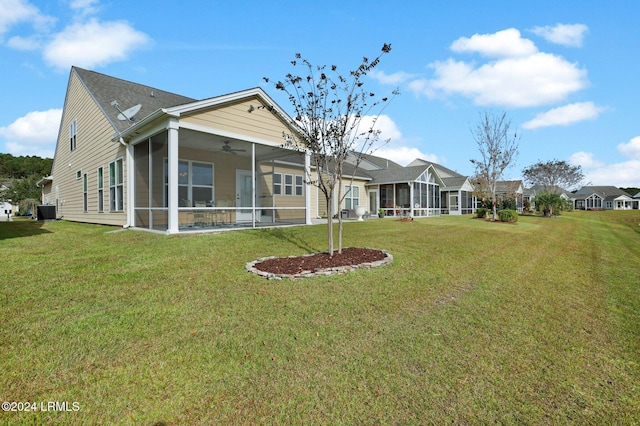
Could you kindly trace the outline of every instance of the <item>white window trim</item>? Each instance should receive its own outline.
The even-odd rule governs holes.
[[[109,210],[112,212],[124,212],[124,159],[121,157],[109,163]],[[114,164],[114,183],[112,186],[112,174],[111,165]],[[119,199],[118,197],[118,187],[122,187],[122,193]],[[122,182],[118,182],[117,179],[119,174],[122,174]],[[120,163],[121,173],[118,173],[118,163]],[[112,188],[114,188],[115,200],[112,196]],[[118,208],[122,205],[122,209]]]
[[[96,189],[98,199],[97,200],[97,210],[100,214],[104,212],[104,166],[99,166],[96,171],[96,176],[97,180]]]
[[[283,186],[282,177],[282,173],[273,173],[273,194],[274,196],[278,195],[278,196],[283,194],[282,188]],[[276,182],[275,177],[276,176],[280,177],[279,178],[279,182]],[[276,192],[276,185],[278,186],[278,190]]]
[[[293,196],[294,194],[294,179],[293,174],[284,174],[284,195],[287,196]],[[287,178],[290,178],[290,182],[288,185],[287,182]]]

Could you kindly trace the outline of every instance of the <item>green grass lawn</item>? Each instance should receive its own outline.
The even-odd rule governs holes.
[[[39,412],[0,412],[0,424],[370,424],[640,424],[640,212],[629,212],[574,212],[558,218],[521,217],[517,225],[484,222],[466,217],[426,218],[404,223],[389,219],[345,223],[345,246],[364,246],[387,250],[395,257],[391,266],[342,275],[301,280],[268,281],[245,271],[245,263],[268,255],[295,255],[325,250],[325,226],[253,230],[204,235],[168,236],[75,223],[19,221],[0,224],[1,401],[37,402]],[[41,411],[49,401],[68,402],[70,411]]]

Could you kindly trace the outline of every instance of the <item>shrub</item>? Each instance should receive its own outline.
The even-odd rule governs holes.
[[[498,213],[499,220],[503,222],[517,222],[518,220],[518,214],[515,210],[505,209],[504,210],[500,210]]]
[[[476,211],[476,217],[479,218],[484,218],[487,216],[488,210],[487,208],[478,208]]]

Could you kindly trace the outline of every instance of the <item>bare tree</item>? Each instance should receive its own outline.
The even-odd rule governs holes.
[[[568,190],[580,184],[584,178],[580,165],[571,165],[566,162],[555,159],[550,161],[543,162],[541,161],[523,169],[522,173],[525,180],[528,184],[542,186],[546,192],[559,194],[561,190]]]
[[[342,194],[344,165],[347,159],[358,167],[364,154],[373,152],[380,138],[380,131],[375,129],[377,119],[391,99],[390,97],[380,97],[364,88],[363,77],[379,64],[381,57],[391,51],[391,44],[384,44],[379,55],[371,61],[365,57],[357,68],[345,74],[340,72],[337,66],[315,66],[298,53],[291,63],[295,67],[303,67],[303,75],[289,73],[283,81],[275,82],[275,88],[286,93],[294,109],[294,118],[297,125],[297,132],[283,135],[287,146],[302,152],[310,152],[312,165],[315,170],[314,176],[307,176],[307,181],[318,187],[325,196],[328,220],[328,254],[334,255],[333,232],[334,200],[340,205],[347,194]],[[338,243],[338,253],[342,251],[342,216],[338,215],[339,228]],[[391,96],[399,94],[396,89]]]
[[[518,154],[518,147],[519,137],[516,132],[511,133],[510,128],[511,124],[505,113],[499,116],[489,112],[483,112],[481,116],[481,120],[471,132],[480,152],[480,159],[470,159],[475,168],[475,174],[474,181],[480,186],[479,192],[484,193],[491,197],[493,219],[497,220],[496,197],[496,191],[497,183],[502,177],[505,170],[511,166]]]

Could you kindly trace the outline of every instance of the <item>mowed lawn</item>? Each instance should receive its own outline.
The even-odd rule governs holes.
[[[391,266],[342,275],[298,280],[268,281],[245,271],[245,263],[268,255],[295,255],[326,250],[325,225],[183,236],[167,236],[77,223],[18,221],[0,224],[1,277],[0,282],[0,400],[37,403],[37,412],[0,412],[0,424],[328,424],[639,424],[640,416],[640,211],[628,212],[572,212],[560,218],[521,217],[517,225],[484,222],[466,217],[422,218],[409,223],[387,219],[345,224],[345,246],[364,246],[387,250],[395,256]],[[41,410],[50,401],[68,404],[68,411]]]

